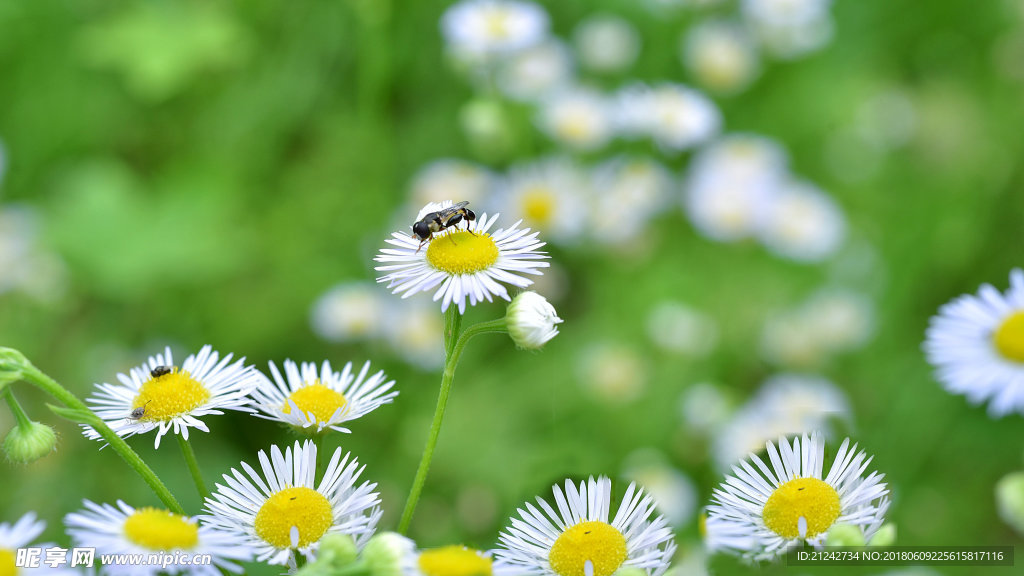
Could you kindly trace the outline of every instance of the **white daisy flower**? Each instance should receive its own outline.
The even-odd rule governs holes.
[[[829,16],[829,11],[832,0],[742,0],[742,10],[745,16],[755,21],[781,26],[786,25],[798,25],[810,23]]]
[[[833,25],[829,11],[831,0],[744,0],[741,9],[742,14],[756,33],[765,49],[778,58],[789,59],[797,58],[821,48],[832,38]]]
[[[136,509],[119,500],[116,507],[109,504],[97,504],[85,499],[85,510],[68,514],[65,518],[68,533],[76,547],[96,548],[97,555],[140,554],[146,557],[163,553],[167,558],[179,554],[183,562],[168,564],[112,564],[101,567],[102,574],[144,576],[167,573],[218,576],[221,569],[240,574],[244,571],[235,561],[250,561],[255,553],[240,537],[198,525],[198,519],[175,514],[166,510],[148,507]],[[211,563],[191,563],[203,555],[210,555]]]
[[[786,310],[772,316],[765,322],[761,338],[763,355],[771,362],[791,367],[809,367],[821,364],[835,354],[860,347],[868,341],[874,329],[874,305],[871,299],[862,294],[840,289],[825,289],[814,294],[804,303],[794,309]]]
[[[678,528],[692,520],[697,506],[697,490],[692,480],[685,474],[671,465],[659,450],[651,448],[644,448],[633,451],[626,459],[622,475],[628,480],[644,487],[653,497],[659,512],[663,514],[671,525]]]
[[[285,423],[305,434],[319,434],[326,428],[345,433],[352,432],[343,423],[357,419],[383,405],[391,403],[399,392],[391,390],[396,382],[387,380],[382,370],[368,377],[370,362],[366,362],[357,375],[353,373],[351,361],[347,363],[341,372],[334,371],[329,361],[324,361],[320,369],[312,362],[304,363],[300,366],[291,360],[284,360],[284,377],[273,362],[269,363],[273,382],[266,378],[253,392],[258,417]]]
[[[262,375],[251,366],[244,366],[244,357],[231,364],[231,353],[222,358],[207,344],[196,354],[188,356],[179,367],[175,364],[169,347],[161,354],[151,356],[145,364],[130,370],[128,374],[118,373],[120,385],[104,383],[96,385],[98,392],[88,399],[89,407],[119,436],[126,437],[156,430],[155,447],[159,447],[162,436],[172,431],[187,440],[190,427],[209,433],[208,426],[199,418],[209,415],[221,415],[224,409],[251,412],[249,394],[260,382]],[[92,439],[102,438],[91,426],[84,426],[83,434]]]
[[[415,298],[400,300],[390,298],[382,319],[384,333],[383,338],[392,352],[407,363],[425,371],[433,371],[441,369],[445,362],[444,339],[444,319],[442,315],[437,314],[436,308],[431,302]],[[409,326],[417,326],[416,330],[410,330]]]
[[[369,282],[349,282],[333,286],[317,299],[311,310],[310,320],[313,331],[322,338],[334,342],[350,342],[376,338],[381,329],[380,317],[385,307],[383,300],[384,295],[379,287]]]
[[[827,476],[823,476],[825,446],[821,434],[814,433],[793,439],[792,445],[784,438],[779,439],[778,447],[769,441],[766,446],[771,468],[759,457],[752,453],[732,469],[733,473],[713,494],[706,525],[709,551],[725,551],[753,560],[763,560],[775,558],[802,542],[817,548],[822,546],[829,529],[836,525],[852,525],[861,530],[868,542],[881,525],[889,505],[887,485],[882,481],[884,475],[874,472],[863,476],[872,460],[847,439],[841,444]]]
[[[343,456],[340,448],[335,450],[319,484],[316,483],[317,448],[311,440],[301,444],[297,442],[283,453],[278,446],[272,446],[269,459],[264,450],[259,453],[262,475],[245,462],[240,463],[248,477],[234,469],[223,476],[226,486],[217,484],[215,493],[204,502],[207,515],[201,516],[202,524],[241,538],[256,551],[257,561],[294,567],[296,555],[301,554],[309,560],[314,560],[320,539],[327,533],[340,533],[350,535],[360,549],[372,535],[381,516],[375,483],[364,482],[357,487],[356,483],[364,469],[350,453]]]
[[[45,549],[58,547],[56,543],[34,543],[33,541],[40,536],[45,529],[47,522],[39,520],[34,512],[28,512],[13,524],[7,523],[0,523],[0,574],[10,575],[21,574],[81,574],[78,569],[66,568],[62,566],[52,567],[45,563],[45,552],[37,557],[39,564],[36,568],[17,566],[18,550],[31,547]]]
[[[589,70],[604,73],[612,73],[625,71],[635,62],[640,50],[640,37],[635,27],[623,18],[609,14],[596,14],[587,17],[578,24],[572,36],[582,65]]]
[[[664,209],[676,183],[670,171],[655,160],[641,157],[617,157],[598,165],[592,172],[593,199],[590,203],[590,222],[588,229],[593,239],[602,243],[623,245],[633,240],[643,232],[652,218]]]
[[[512,99],[529,102],[535,102],[567,88],[574,74],[574,65],[571,53],[560,41],[550,39],[542,43],[514,54],[505,60],[499,68],[495,80],[496,85],[501,92]],[[452,192],[444,197],[453,197],[470,198]]]
[[[719,336],[719,328],[714,318],[696,309],[675,301],[662,301],[652,308],[647,317],[647,333],[649,338],[659,349],[670,353],[694,357],[704,357],[711,353],[717,344]]]
[[[445,231],[434,235],[425,249],[415,237],[397,231],[385,242],[397,248],[383,248],[374,261],[385,264],[374,269],[387,273],[377,279],[404,298],[437,288],[432,299],[442,301],[442,312],[454,303],[458,307],[460,314],[465,312],[467,298],[472,306],[496,296],[511,301],[508,292],[501,282],[522,289],[534,283],[520,274],[541,275],[540,268],[548,267],[547,255],[537,250],[546,244],[537,240],[538,233],[518,228],[519,221],[507,229],[490,230],[497,220],[498,214],[490,217],[486,213],[479,216],[475,223],[463,221]],[[416,217],[417,222],[428,214],[452,206],[451,200],[438,204],[427,204]]]
[[[411,202],[418,206],[433,202],[439,202],[452,197],[467,201],[472,205],[477,205],[486,199],[494,185],[494,176],[489,170],[475,163],[457,159],[440,159],[431,162],[419,169],[413,177],[411,184]]]
[[[645,359],[636,347],[626,343],[608,342],[592,342],[579,353],[576,366],[577,380],[584,391],[594,399],[611,406],[621,406],[635,401],[645,394],[649,382],[650,372],[650,362]]]
[[[852,419],[852,410],[848,399],[843,391],[830,381],[822,377],[813,375],[782,373],[767,379],[756,393],[734,415],[713,440],[713,453],[719,468],[726,469],[749,452],[758,450],[765,442],[777,437],[799,434],[806,430],[818,430],[829,436],[833,429],[832,424],[837,421],[849,423]]]
[[[551,95],[540,104],[537,121],[538,127],[553,140],[574,150],[589,151],[599,149],[608,143],[614,135],[614,126],[613,109],[603,94],[589,88],[575,87]]]
[[[623,134],[628,137],[650,137],[664,152],[677,153],[705,142],[718,133],[722,122],[721,113],[710,99],[697,91],[679,84],[667,83],[651,87],[640,84],[628,86],[618,93],[617,121]]]
[[[515,0],[464,0],[449,7],[442,16],[441,26],[445,39],[452,51],[472,56],[485,56],[505,54],[527,48],[538,43],[546,37],[549,23],[547,13],[535,3]]]
[[[746,135],[731,135],[720,140],[700,152],[692,162],[684,188],[684,206],[691,221],[700,233],[714,241],[733,242],[750,237],[760,229],[761,222],[787,176],[786,155],[776,143],[762,137]]]
[[[841,209],[830,196],[806,182],[790,182],[780,188],[776,196],[769,205],[758,229],[758,236],[769,250],[783,257],[802,262],[818,262],[831,256],[841,247],[846,235],[846,219]]]
[[[681,43],[681,54],[684,65],[693,73],[699,84],[715,92],[730,94],[744,90],[752,83],[759,73],[759,63],[756,45],[744,27],[736,23],[717,20],[709,20],[694,26],[683,39]]]
[[[528,502],[518,510],[520,518],[512,518],[510,527],[500,534],[499,548],[494,551],[496,562],[526,573],[542,576],[610,576],[621,568],[633,568],[645,571],[648,576],[659,576],[666,571],[675,549],[672,532],[665,518],[659,515],[649,520],[655,513],[654,499],[634,484],[629,485],[614,517],[610,519],[611,481],[604,476],[577,485],[566,479],[564,492],[557,484],[552,488],[558,511],[540,497],[536,499],[539,509]]]
[[[508,173],[503,183],[497,200],[501,206],[501,212],[510,218],[522,220],[526,226],[538,230],[553,242],[560,244],[571,244],[581,238],[587,227],[588,204],[591,193],[589,176],[575,163],[563,157],[552,157],[513,167]]]
[[[924,347],[928,360],[936,369],[936,377],[949,392],[965,395],[973,405],[989,400],[989,413],[996,418],[1012,412],[1024,413],[1024,271],[1015,268],[1010,275],[1010,288],[1003,294],[989,284],[982,285],[977,295],[964,295],[943,306],[930,322]]]

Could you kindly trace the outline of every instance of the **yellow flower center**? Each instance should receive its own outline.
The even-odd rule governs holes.
[[[553,571],[562,576],[587,576],[587,563],[591,564],[593,576],[609,576],[615,572],[627,558],[627,549],[625,537],[615,528],[603,521],[586,521],[565,530],[557,539],[549,552],[549,562]]]
[[[320,493],[308,487],[294,487],[284,489],[272,495],[261,507],[256,516],[254,523],[256,535],[268,543],[279,548],[304,547],[319,540],[331,526],[333,521],[333,512],[329,501]],[[291,535],[293,526],[298,530],[298,542],[293,546]]]
[[[175,514],[169,511],[147,507],[138,509],[125,520],[123,527],[125,537],[130,541],[146,549],[164,551],[178,549],[193,549],[198,543],[198,524],[189,521],[186,517]]]
[[[1003,322],[995,332],[993,338],[994,344],[1001,355],[1005,358],[1018,362],[1024,362],[1024,310],[1018,310],[1013,313],[1007,318]]]
[[[452,275],[472,274],[487,269],[497,261],[499,252],[496,244],[488,234],[480,233],[471,233],[467,231],[458,231],[436,237],[430,242],[426,254],[426,261],[436,269]]]
[[[16,556],[14,551],[8,549],[0,548],[0,576],[14,576],[19,572],[15,562],[16,560]]]
[[[426,576],[492,576],[492,560],[476,551],[462,546],[453,545],[440,548],[422,551],[418,560],[420,571]]]
[[[132,404],[133,409],[144,408],[144,412],[140,420],[163,421],[171,420],[177,416],[188,413],[210,400],[211,394],[205,386],[192,378],[189,372],[173,368],[172,372],[150,379],[142,385]]]
[[[537,225],[545,225],[551,221],[554,215],[555,209],[555,202],[552,192],[544,188],[534,188],[525,193],[522,198],[522,209],[525,219]]]
[[[290,394],[288,399],[294,402],[303,413],[312,413],[318,423],[327,423],[337,410],[344,407],[346,403],[344,395],[320,383],[316,383],[302,387]],[[286,414],[291,414],[291,402],[286,402],[282,410]]]
[[[492,10],[485,15],[485,27],[488,35],[497,39],[504,39],[508,37],[510,33],[509,22],[509,17],[507,12],[503,10]]]
[[[828,530],[840,514],[840,498],[835,489],[825,482],[816,478],[799,478],[788,481],[777,488],[769,498],[764,507],[762,516],[766,526],[778,535],[788,539],[802,538],[811,538]],[[801,519],[805,525],[805,533],[801,534]]]

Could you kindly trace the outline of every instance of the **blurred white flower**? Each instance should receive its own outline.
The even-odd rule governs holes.
[[[561,244],[571,243],[579,239],[585,230],[587,222],[587,205],[590,195],[588,175],[575,163],[565,158],[552,157],[513,167],[500,187],[501,191],[496,199],[502,215],[512,221],[522,219],[525,226],[541,232],[547,240]]]
[[[585,87],[574,87],[551,95],[541,102],[537,120],[538,127],[553,140],[574,150],[589,151],[604,147],[614,135],[614,125],[613,110],[607,98],[599,92]]]
[[[719,387],[711,383],[701,382],[687,387],[682,393],[679,400],[681,418],[686,429],[706,435],[718,429],[726,422],[733,410],[733,403]]]
[[[679,84],[666,83],[651,87],[641,84],[633,84],[619,91],[617,101],[617,119],[621,132],[628,137],[649,137],[666,152],[679,152],[705,142],[719,131],[722,119],[719,111],[712,101],[699,92]]]
[[[716,437],[713,446],[714,458],[720,469],[726,469],[751,452],[759,452],[766,441],[781,436],[799,434],[809,430],[820,430],[827,436],[831,435],[833,421],[850,421],[852,417],[849,401],[844,393],[830,381],[818,376],[794,374],[779,374],[768,379],[751,399],[739,409]]]
[[[858,109],[855,121],[858,134],[865,142],[879,150],[886,151],[900,147],[908,143],[916,133],[917,125],[917,113],[916,106],[910,95],[900,88],[889,88],[865,100]]]
[[[435,306],[426,298],[411,298],[403,300],[390,298],[384,308],[382,337],[392,352],[407,363],[425,371],[432,371],[443,367],[445,358],[443,337],[444,325],[443,316],[438,314]]]
[[[693,481],[685,474],[670,464],[662,453],[652,448],[637,449],[625,458],[623,477],[644,487],[654,498],[657,509],[673,527],[682,527],[693,518],[697,504],[697,492]]]
[[[571,82],[574,72],[572,56],[568,48],[561,41],[550,39],[542,43],[519,52],[511,56],[502,64],[497,73],[496,82],[497,86],[502,93],[515,100],[533,102],[563,90]]]
[[[767,360],[783,366],[805,368],[818,365],[829,359],[831,355],[859,348],[869,340],[875,329],[875,306],[873,301],[864,294],[841,288],[827,288],[818,291],[797,307],[775,314],[766,321],[762,333],[762,349]]]
[[[716,92],[729,94],[741,91],[748,87],[759,74],[759,61],[756,45],[745,28],[737,23],[719,20],[708,20],[693,27],[683,38],[681,45],[681,54],[683,62],[702,86]]]
[[[833,26],[829,11],[831,0],[744,0],[741,10],[746,19],[754,29],[766,51],[779,58],[788,59],[797,58],[821,48],[832,38]]]
[[[647,324],[647,333],[652,342],[661,350],[676,354],[697,357],[705,356],[714,350],[718,340],[719,330],[713,318],[695,309],[678,302],[664,301],[655,306],[648,315]]]
[[[623,18],[609,14],[594,14],[587,17],[578,24],[572,37],[582,66],[595,72],[612,73],[625,71],[635,62],[640,50],[640,35],[632,24]]]
[[[366,340],[377,337],[386,324],[380,320],[386,303],[381,288],[370,282],[350,282],[337,285],[329,289],[317,299],[312,308],[310,320],[313,331],[323,339],[336,342],[348,342]]]
[[[766,213],[758,230],[758,236],[768,249],[778,255],[798,261],[816,262],[832,256],[841,246],[846,236],[846,221],[843,212],[831,197],[807,182],[791,181],[779,188],[773,200],[768,203]]]
[[[34,211],[28,207],[5,205],[0,208],[0,295],[10,291],[18,291],[40,301],[50,301],[59,297],[66,288],[66,271],[63,261],[54,253],[47,250],[41,246],[39,241],[38,220]]]
[[[701,151],[692,162],[685,185],[684,204],[689,218],[701,234],[715,241],[736,241],[752,236],[761,226],[761,219],[765,216],[787,175],[787,160],[784,151],[774,142],[765,138],[751,135],[732,135],[723,138]]]
[[[648,376],[647,363],[635,348],[626,344],[605,342],[589,344],[582,352],[577,362],[577,377],[584,390],[596,400],[611,405],[618,406],[637,400],[646,390]]]
[[[651,158],[618,156],[599,165],[592,170],[593,199],[591,203],[589,232],[592,238],[600,243],[619,244],[631,241],[642,232],[652,218],[665,209],[668,199],[675,184],[671,172],[661,164]]]
[[[494,184],[494,175],[484,167],[468,161],[457,159],[440,159],[431,162],[420,168],[413,177],[411,184],[411,203],[415,209],[432,202],[438,203],[444,200],[453,199],[457,201],[467,201],[476,208],[488,197]]]
[[[541,42],[547,35],[549,22],[547,13],[538,4],[519,0],[464,0],[449,7],[442,16],[441,29],[450,50],[464,58],[484,57],[505,54],[526,48]]]

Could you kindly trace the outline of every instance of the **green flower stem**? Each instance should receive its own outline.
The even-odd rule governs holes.
[[[314,435],[313,439],[317,452],[317,459],[316,463],[318,472],[322,475],[325,470],[325,458],[326,458],[324,445],[325,443],[325,439],[330,428],[324,428],[324,430]]]
[[[3,389],[3,395],[17,421],[17,426],[24,428],[28,427],[31,423],[31,422],[27,415],[17,401],[10,386]]]
[[[422,457],[405,506],[398,529],[399,533],[404,535],[408,530],[426,478],[437,442],[454,378],[455,370],[463,350],[470,339],[479,334],[491,332],[507,332],[507,325],[504,318],[472,325],[460,334],[461,315],[452,305],[445,314],[445,338],[446,360],[436,409]]]
[[[98,417],[79,399],[33,365],[29,364],[22,368],[22,376],[26,382],[34,385],[53,397],[69,408],[84,414],[91,415],[89,423],[124,461],[140,475],[169,510],[178,514],[185,515],[185,511],[165,485],[153,471],[128,444]]]
[[[206,500],[210,495],[202,476],[195,453],[189,441],[185,439],[182,435],[176,434],[177,439],[185,460],[200,496],[202,500]]]

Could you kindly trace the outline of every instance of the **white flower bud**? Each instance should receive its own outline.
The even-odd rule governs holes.
[[[518,294],[508,306],[506,316],[509,333],[517,347],[524,349],[538,349],[558,334],[558,330],[555,326],[563,321],[558,317],[554,308],[544,297],[531,291]]]

